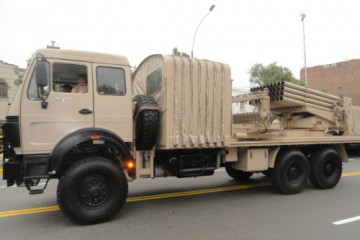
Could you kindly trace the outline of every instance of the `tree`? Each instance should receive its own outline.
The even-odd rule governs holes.
[[[319,91],[323,92],[324,93],[329,93],[328,88],[326,87],[322,87]]]
[[[299,80],[295,78],[289,69],[285,67],[279,66],[275,62],[265,66],[261,64],[254,64],[249,71],[250,78],[249,80],[252,85],[263,85],[270,84],[282,81],[285,81],[293,83],[300,85],[305,85],[305,82]]]
[[[174,47],[172,50],[172,55],[177,56],[184,57],[186,57],[190,58],[190,56],[185,52],[179,52],[177,47]]]

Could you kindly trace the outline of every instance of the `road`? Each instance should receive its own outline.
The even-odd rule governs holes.
[[[360,187],[360,157],[351,157],[350,163],[344,164],[344,175],[336,188],[329,190],[316,190],[310,185],[299,195],[285,195],[275,192],[269,183],[269,179],[260,174],[255,174],[248,183],[239,183],[229,178],[225,171],[217,171],[214,176],[186,179],[169,178],[138,180],[129,184],[130,191],[128,201],[118,215],[111,222],[87,226],[79,226],[74,224],[61,214],[56,204],[56,181],[51,181],[45,194],[30,196],[24,188],[4,188],[5,183],[0,180],[0,240],[34,239],[38,240],[47,239],[124,239],[128,240],[147,239],[219,239],[223,240],[240,239],[358,239],[360,234]]]

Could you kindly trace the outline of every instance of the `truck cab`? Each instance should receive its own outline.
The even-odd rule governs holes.
[[[39,179],[60,175],[62,166],[67,166],[66,161],[70,162],[72,158],[82,157],[94,151],[102,151],[106,155],[113,151],[120,151],[123,159],[130,158],[130,147],[133,140],[133,130],[132,87],[130,66],[126,57],[116,55],[68,50],[44,49],[36,52],[31,59],[22,84],[19,88],[13,102],[9,108],[3,129],[5,142],[4,155],[4,177],[7,181],[9,186],[15,183],[21,184],[25,178],[25,184],[28,188],[35,184]],[[77,77],[82,77],[85,81],[79,89],[77,82]],[[109,148],[107,143],[111,143]]]

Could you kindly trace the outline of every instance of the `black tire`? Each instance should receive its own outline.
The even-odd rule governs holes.
[[[64,174],[59,181],[57,192],[57,198],[58,204],[62,212],[73,221],[80,224],[89,224],[106,221],[112,218],[124,204],[127,198],[128,186],[126,178],[122,169],[113,162],[105,158],[99,157],[89,157],[74,163]]]
[[[317,151],[311,156],[310,161],[310,175],[309,179],[313,186],[320,189],[329,189],[335,187],[338,183],[341,177],[342,171],[342,162],[338,153],[334,149],[328,148],[326,149],[321,149]]]
[[[253,174],[253,172],[247,172],[239,170],[232,168],[231,163],[226,163],[225,168],[228,175],[234,179],[240,181],[247,181]]]
[[[273,185],[276,189],[286,194],[296,194],[301,192],[304,188],[309,176],[309,164],[307,159],[305,155],[301,151],[293,149],[289,149],[283,151],[279,153],[276,159],[274,168],[272,169],[271,174]]]
[[[155,100],[150,96],[142,95],[138,95],[134,97],[134,102],[136,102],[135,113],[136,120],[135,131],[135,145],[138,150],[151,150],[156,143],[158,134],[159,128],[160,115],[158,109],[145,109],[141,110],[142,107],[156,107],[157,105]]]

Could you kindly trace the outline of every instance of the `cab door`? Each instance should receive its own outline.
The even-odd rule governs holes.
[[[118,136],[125,142],[131,142],[133,139],[133,115],[132,108],[131,79],[130,70],[128,66],[93,64],[93,75],[95,80],[93,81],[94,97],[94,111],[95,117],[94,122],[95,128],[98,128],[106,130]]]
[[[33,69],[30,81],[26,81],[29,85],[23,89],[21,107],[21,127],[22,149],[24,154],[41,153],[51,153],[59,141],[69,134],[75,131],[86,128],[90,128],[94,126],[93,103],[93,88],[92,80],[91,63],[73,61],[51,60],[48,59],[48,64],[47,72],[49,80],[48,85],[44,88],[46,107],[42,106],[41,101],[38,96],[39,89],[36,85],[35,68]],[[76,79],[79,74],[87,76],[87,85],[88,89],[86,93],[70,92],[63,87],[67,84],[72,88],[76,88]]]

